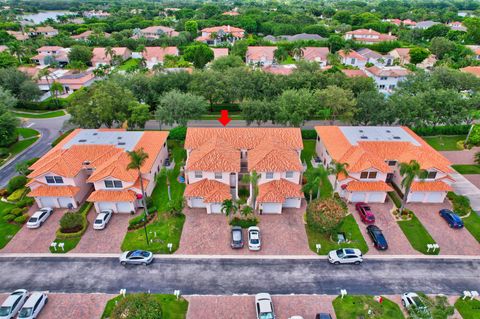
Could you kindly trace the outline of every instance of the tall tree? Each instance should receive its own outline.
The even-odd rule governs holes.
[[[11,144],[15,141],[17,137],[16,128],[19,124],[19,120],[15,117],[11,111],[11,108],[17,104],[17,99],[10,94],[10,92],[0,87],[0,147],[4,147]]]
[[[195,67],[201,69],[209,62],[213,60],[214,56],[212,49],[208,47],[208,45],[202,43],[196,44],[198,43],[187,46],[184,51],[184,56],[185,60],[192,62]]]
[[[320,106],[325,109],[329,109],[331,113],[332,125],[337,118],[343,119],[342,120],[348,122],[352,120],[356,110],[355,105],[356,101],[351,90],[344,89],[334,85],[329,85],[324,89],[315,91],[315,94],[318,99]]]
[[[227,199],[222,202],[221,212],[225,214],[231,221],[237,212],[238,210],[238,206],[235,201],[231,200],[232,199]]]
[[[277,106],[276,119],[278,123],[298,127],[302,125],[314,112],[318,104],[316,99],[310,91],[306,89],[302,89],[298,90],[286,90],[280,95],[276,101]]]
[[[208,108],[208,103],[203,97],[188,93],[183,93],[177,90],[173,90],[166,93],[160,97],[157,109],[155,115],[156,119],[160,122],[160,125],[164,124],[169,125],[177,124],[182,126],[186,126],[189,120],[193,119],[200,116],[206,112]]]
[[[332,161],[328,169],[329,173],[334,175],[335,176],[335,180],[332,193],[332,198],[337,190],[338,179],[341,173],[347,176],[348,176],[348,172],[347,169],[349,165],[347,164],[349,163],[343,163],[335,161]]]
[[[258,185],[259,179],[260,181],[260,175],[255,171],[253,171],[248,174],[243,175],[242,181],[245,183],[249,183],[250,185],[250,191],[251,205],[254,210],[256,209],[256,199],[258,195],[259,190]]]
[[[312,193],[314,189],[318,189],[317,190],[316,198],[319,199],[321,195],[321,190],[323,186],[324,181],[326,180],[328,176],[328,172],[324,167],[320,166],[318,167],[310,170],[305,174],[307,179],[307,184],[305,184],[305,189],[309,192],[310,196],[310,203],[312,200]]]
[[[417,178],[422,179],[422,180],[426,178],[428,174],[426,170],[420,168],[420,164],[416,160],[412,160],[408,163],[400,163],[400,174],[402,177],[401,185],[404,189],[404,195],[402,201],[401,207],[400,208],[400,212],[403,213],[413,181]]]
[[[84,63],[86,65],[90,65],[93,54],[92,49],[86,46],[78,45],[74,45],[76,46],[73,46],[68,54],[69,61],[71,62],[76,61]]]

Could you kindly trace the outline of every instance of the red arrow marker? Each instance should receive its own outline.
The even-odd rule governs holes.
[[[226,126],[231,120],[228,116],[228,110],[221,110],[221,117],[217,120],[224,126]]]

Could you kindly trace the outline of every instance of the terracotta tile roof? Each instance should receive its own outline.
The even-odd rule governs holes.
[[[228,199],[232,198],[230,191],[230,187],[229,185],[213,180],[204,179],[192,184],[187,184],[184,193],[184,197],[202,197],[205,203],[220,203]]]
[[[361,61],[366,61],[368,60],[357,52],[352,50],[353,51],[348,52],[348,54],[346,54],[343,50],[339,50],[337,53],[340,57],[345,58],[354,58]]]
[[[359,181],[352,181],[347,184],[346,190],[351,191],[368,191],[373,192],[378,191],[382,191],[388,192],[393,190],[389,185],[382,181],[363,182]]]
[[[159,30],[165,33],[177,33],[178,36],[178,32],[177,32],[172,28],[164,26],[151,26],[141,30],[142,33],[157,33]]]
[[[442,181],[414,181],[411,186],[411,191],[427,191],[432,192],[439,191],[437,192],[444,191],[451,191],[452,187],[449,185]]]
[[[76,35],[71,36],[71,38],[78,40],[87,39],[89,37],[93,34],[94,34],[94,31],[90,30],[88,30]],[[110,34],[105,32],[102,32],[103,36],[107,38],[108,37],[110,37]]]
[[[467,45],[467,47],[473,51],[476,55],[480,55],[480,45]]]
[[[346,34],[357,35],[379,35],[382,34],[374,30],[370,29],[357,29],[357,30],[346,32]]]
[[[232,146],[224,140],[217,136],[213,136],[212,138],[203,144],[200,148],[193,151],[191,153],[186,164],[186,169],[189,170],[206,171],[221,172],[225,171],[232,172],[240,172],[240,151]]]
[[[158,61],[163,62],[164,60],[165,55],[172,55],[177,56],[179,55],[179,51],[177,47],[170,46],[172,47],[145,47],[145,51],[142,53],[144,58],[148,60],[156,59]]]
[[[87,200],[89,202],[132,202],[137,199],[135,191],[129,190],[96,190],[90,194]]]
[[[58,186],[42,185],[34,189],[29,193],[28,194],[29,197],[72,197],[76,195],[80,190],[80,188],[79,187],[71,186]]]
[[[277,48],[276,46],[249,46],[247,50],[246,55],[247,60],[251,60],[258,61],[264,59],[268,61],[273,61],[274,59],[274,53]]]
[[[227,48],[212,48],[212,50],[214,54],[214,59],[217,59],[224,56],[228,56],[229,53],[229,49]]]
[[[281,180],[276,180],[259,185],[259,194],[257,200],[260,203],[281,203],[285,202],[286,198],[303,198],[304,195],[301,189],[301,185],[294,183],[284,179],[279,179]]]
[[[268,136],[260,145],[248,152],[248,171],[267,172],[299,171],[303,169],[300,159],[296,150],[284,146],[279,142]]]
[[[472,74],[478,77],[480,77],[480,66],[470,66],[460,69],[461,72],[468,73]]]
[[[380,68],[376,66],[372,66],[365,69],[368,72],[378,77],[404,77],[411,73],[410,71],[404,68],[398,66],[390,67],[386,67]]]
[[[348,69],[342,69],[341,71],[348,77],[368,77],[364,70]]]
[[[290,65],[270,65],[262,67],[262,71],[273,74],[282,75],[289,75],[293,73],[296,69],[296,65],[294,64]]]
[[[236,11],[226,11],[228,12],[223,12],[222,15],[235,16],[241,15],[240,14],[240,13]]]
[[[36,51],[40,53],[43,52],[53,51],[57,51],[64,50],[64,48],[60,46],[43,46],[39,48]]]
[[[222,26],[208,27],[201,30],[201,32],[210,33],[218,32],[221,30],[227,33],[231,33],[235,35],[235,33],[242,34],[246,31],[245,30],[240,28],[235,27],[228,25],[224,25]]]
[[[97,47],[93,49],[93,56],[91,60],[93,64],[97,63],[98,62],[105,62],[109,63],[112,58],[109,54],[108,57],[106,53],[106,48]],[[113,46],[112,51],[114,55],[123,56],[129,51],[129,49],[125,47],[114,47]]]
[[[54,32],[58,32],[58,30],[50,26],[40,26],[33,29],[32,30],[33,32],[44,33]]]
[[[317,59],[320,59],[320,61],[326,61],[329,53],[330,52],[328,47],[307,47],[303,49],[303,58],[306,60],[313,61],[317,61]]]

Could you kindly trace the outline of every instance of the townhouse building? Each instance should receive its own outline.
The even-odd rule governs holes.
[[[406,69],[399,66],[384,67],[380,68],[376,66],[365,68],[366,74],[372,78],[375,82],[379,91],[388,94],[392,92],[398,85],[398,83],[406,79],[407,75],[411,73],[410,71]]]

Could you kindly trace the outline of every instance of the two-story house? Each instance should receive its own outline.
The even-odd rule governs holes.
[[[151,40],[159,39],[163,36],[170,37],[175,37],[179,35],[179,32],[176,31],[172,28],[164,26],[152,26],[142,29],[135,29],[133,33],[134,33],[134,38],[140,38],[142,37]]]
[[[31,60],[38,65],[44,66],[47,65],[57,64],[60,66],[65,66],[69,61],[68,57],[69,49],[64,48],[59,46],[43,46],[37,49],[37,55],[33,56]]]
[[[474,55],[476,60],[480,60],[480,45],[467,45],[468,48],[473,51]]]
[[[408,70],[399,66],[395,66],[385,67],[380,68],[376,66],[365,68],[367,75],[371,77],[375,82],[380,92],[385,93],[390,93],[397,87],[399,82],[403,81],[411,72]]]
[[[374,44],[379,42],[388,41],[392,41],[397,39],[397,37],[390,34],[383,34],[371,29],[360,29],[352,31],[346,32],[345,36],[345,40],[351,40],[362,43],[367,44]]]
[[[37,84],[40,90],[44,92],[48,98],[51,94],[50,90],[51,88],[51,84],[54,82],[61,84],[63,88],[63,90],[59,92],[59,95],[68,95],[84,87],[87,87],[94,83],[97,79],[95,75],[91,69],[83,71],[78,72],[73,70],[61,69],[53,69],[48,76],[44,76],[37,79]]]
[[[317,134],[316,149],[317,158],[316,162],[329,168],[333,161],[346,164],[347,174],[340,174],[335,191],[349,202],[385,202],[387,192],[393,191],[392,183],[402,190],[401,182],[403,177],[399,174],[399,163],[408,163],[415,159],[428,174],[425,179],[414,178],[411,188],[406,202],[441,203],[445,200],[447,192],[451,190],[452,178],[448,175],[453,172],[450,162],[407,127],[340,126],[315,126]],[[329,176],[333,186],[336,176]]]
[[[100,33],[92,31],[93,30],[88,30],[76,35],[71,36],[71,38],[77,41],[83,41],[87,42],[88,41],[93,37],[98,36],[102,36],[106,38],[110,37],[110,34],[105,32],[100,32]]]
[[[267,66],[271,65],[275,62],[274,53],[278,48],[275,46],[248,46],[246,54],[246,63],[252,65],[263,66]]]
[[[110,65],[115,57],[119,59],[119,62],[124,61],[132,57],[132,52],[126,47],[115,47],[111,48],[111,52],[107,52],[106,48],[97,47],[93,49],[93,55],[91,61],[93,67],[98,67],[102,65]]]
[[[328,56],[330,52],[328,47],[306,47],[302,49],[302,56],[300,57],[294,57],[298,60],[303,58],[305,60],[319,63],[321,67],[323,67],[327,66],[328,62]]]
[[[362,49],[355,51],[362,56],[367,60],[366,63],[369,63],[374,65],[378,67],[389,66],[393,65],[393,61],[394,59],[392,56],[388,55],[383,55],[377,52],[367,48],[362,48]]]
[[[231,25],[225,25],[219,26],[205,28],[201,30],[201,35],[194,40],[205,43],[211,45],[215,45],[227,42],[231,44],[240,39],[244,38],[245,34],[245,30],[240,28],[229,26]]]
[[[188,208],[205,208],[208,213],[220,213],[223,200],[231,199],[237,200],[239,196],[239,188],[244,187],[248,188],[250,194],[247,202],[252,205],[255,200],[255,208],[262,213],[281,213],[283,208],[300,208],[303,195],[301,183],[304,168],[300,159],[300,153],[303,147],[300,129],[296,128],[188,128],[185,143],[187,154],[185,169],[186,188],[184,194]],[[259,175],[257,186],[243,183],[243,176],[255,172]]]
[[[151,194],[155,185],[155,178],[168,157],[166,142],[168,132],[153,131],[145,132],[137,132],[114,129],[76,129],[65,139],[30,167],[32,173],[28,176],[31,180],[28,185],[32,189],[28,196],[34,198],[39,207],[70,208],[78,208],[85,199],[93,203],[97,212],[107,209],[120,213],[126,213],[135,212],[137,208],[143,207],[140,183],[138,172],[127,168],[130,161],[128,151],[143,149],[149,155],[141,170],[146,197]]]
[[[32,29],[28,32],[29,36],[36,36],[53,37],[59,34],[58,30],[50,26],[40,26]]]
[[[366,63],[367,63],[367,59],[355,51],[351,50],[346,52],[343,50],[339,50],[337,53],[340,58],[342,64],[356,67],[360,68],[364,68]]]
[[[152,69],[155,65],[159,64],[163,64],[166,55],[178,56],[179,55],[179,51],[177,47],[169,46],[171,47],[145,47],[144,52],[143,50],[142,55],[145,61],[146,66],[148,69]]]

